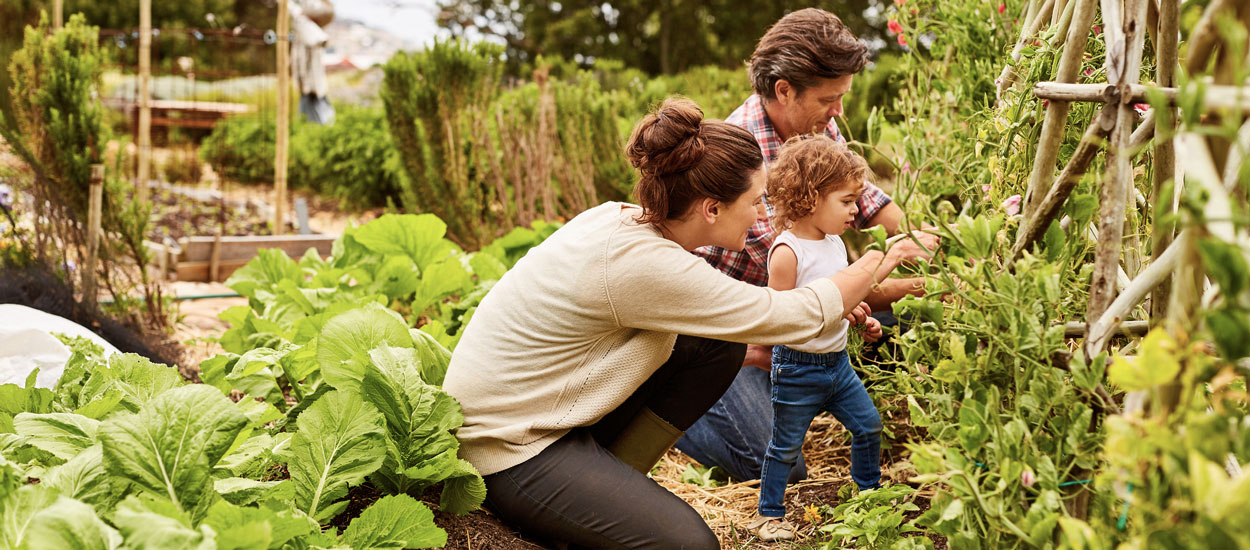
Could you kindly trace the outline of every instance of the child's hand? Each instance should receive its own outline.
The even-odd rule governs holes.
[[[881,324],[876,318],[868,317],[864,323],[864,327],[861,331],[866,342],[877,342],[883,336],[883,332]]]
[[[865,323],[867,318],[868,319],[872,312],[870,306],[864,302],[862,302],[843,317],[853,325]]]

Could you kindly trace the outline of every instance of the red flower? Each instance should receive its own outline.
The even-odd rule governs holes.
[[[998,6],[998,11],[999,15],[1003,15],[1006,11],[1006,7],[1005,3],[1000,3]]]
[[[918,14],[918,10],[916,8],[912,8],[910,11],[911,16],[912,15],[916,15]]]
[[[890,20],[887,24],[888,29],[892,33],[897,34],[901,33],[903,29],[901,24],[895,20]]]
[[[897,43],[901,46],[907,46],[908,43],[904,34],[899,34],[897,38]]]
[[[1100,35],[1102,31],[1101,26],[1097,25],[1093,25],[1092,28],[1094,35]]]
[[[896,5],[897,5],[901,6],[905,4],[905,0],[894,0]]]
[[[1134,103],[1133,108],[1137,111],[1143,113],[1150,109],[1150,105],[1147,103]]]

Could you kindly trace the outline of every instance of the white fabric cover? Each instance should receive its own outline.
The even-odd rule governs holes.
[[[0,304],[0,384],[14,383],[21,386],[35,367],[41,369],[36,378],[36,387],[52,388],[60,377],[71,354],[70,350],[54,336],[52,332],[75,336],[86,337],[103,347],[106,355],[120,353],[118,349],[99,336],[84,327],[64,318],[21,305],[9,304]]]

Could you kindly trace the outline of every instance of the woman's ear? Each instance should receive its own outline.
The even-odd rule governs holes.
[[[720,211],[723,207],[722,203],[718,200],[712,198],[704,197],[698,201],[696,206],[698,215],[708,224],[714,224],[719,216]]]

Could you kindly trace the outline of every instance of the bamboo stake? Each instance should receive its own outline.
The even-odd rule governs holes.
[[[1156,117],[1156,134],[1163,138],[1156,141],[1153,160],[1153,174],[1151,198],[1154,202],[1152,237],[1152,256],[1157,257],[1173,243],[1174,226],[1165,220],[1173,211],[1173,200],[1165,194],[1176,168],[1175,150],[1170,136],[1179,111],[1170,104],[1165,109],[1166,116]],[[1157,84],[1161,87],[1170,88],[1175,86],[1175,76],[1178,65],[1179,21],[1179,0],[1161,0],[1156,52],[1157,58]],[[1171,290],[1170,277],[1162,280],[1152,293],[1150,315],[1151,322],[1156,323],[1165,319]]]
[[[1229,155],[1225,165],[1223,179],[1225,190],[1231,194],[1237,189],[1240,172],[1247,156],[1250,155],[1250,119],[1247,119],[1238,132],[1237,139],[1230,148]]]
[[[1116,126],[1112,133],[1105,181],[1100,194],[1101,205],[1097,221],[1099,236],[1086,319],[1092,321],[1098,319],[1111,303],[1115,293],[1115,280],[1120,263],[1126,205],[1133,182],[1132,160],[1127,149],[1131,135],[1133,119],[1136,115],[1131,105],[1122,101],[1118,108]],[[1126,19],[1117,22],[1114,18],[1108,22],[1108,28],[1121,27],[1124,39],[1113,41],[1109,31],[1108,70],[1109,78],[1113,75],[1112,83],[1120,89],[1122,99],[1127,96],[1126,89],[1130,81],[1135,82],[1140,69],[1144,39],[1145,0],[1127,0],[1124,5]],[[1087,360],[1091,360],[1098,352],[1087,337],[1085,351]],[[1112,0],[1103,0],[1104,17],[1113,12],[1107,9]]]
[[[1033,89],[1033,93],[1036,97],[1057,101],[1115,102],[1119,99],[1131,103],[1140,103],[1148,101],[1148,92],[1152,90],[1160,92],[1170,105],[1175,105],[1178,92],[1177,88],[1145,85],[1135,83],[1126,85],[1127,100],[1115,86],[1104,84],[1075,84],[1051,82],[1038,82]],[[1250,95],[1243,86],[1210,84],[1206,86],[1203,102],[1203,107],[1206,112],[1228,109],[1250,113]]]
[[[1064,101],[1052,101],[1048,107],[1039,139],[1040,144],[1034,162],[1027,189],[1023,211],[1026,225],[1037,205],[1046,194],[1053,180],[1055,164],[1061,146],[1071,103]],[[1073,0],[1075,9],[1065,43],[1065,48],[1057,70],[1055,81],[1062,83],[1073,83],[1078,76],[1095,10],[1095,0]]]
[[[1011,60],[1004,68],[997,81],[998,87],[998,100],[1002,95],[1011,85],[1015,77],[1015,64],[1018,63],[1027,44],[1040,29],[1044,21],[1050,19],[1054,4],[1054,0],[1045,0],[1033,18],[1024,24],[1021,36],[1011,54]]]
[[[289,41],[290,25],[287,0],[278,0],[277,40],[277,110],[276,127],[274,212],[273,231],[275,235],[283,234],[285,230],[287,191],[287,151],[289,135],[290,79],[291,70],[289,61],[290,45]]]
[[[1138,154],[1144,147],[1156,134],[1156,119],[1155,110],[1152,109],[1147,111],[1130,138],[1129,150]],[[1144,201],[1137,201],[1140,203]]]
[[[53,30],[56,31],[61,29],[63,24],[63,0],[55,0],[53,5],[52,26]]]
[[[139,75],[140,88],[139,93],[138,152],[138,162],[136,178],[136,196],[139,201],[146,201],[148,194],[148,181],[150,177],[151,149],[151,0],[140,0]]]
[[[1149,327],[1146,321],[1129,320],[1121,322],[1118,326],[1111,329],[1110,335],[1117,335],[1129,337],[1138,337],[1142,336],[1148,332]],[[1082,338],[1086,335],[1087,323],[1078,321],[1070,322],[1064,324],[1065,338]]]
[[[89,193],[87,233],[87,244],[86,257],[81,268],[84,301],[89,309],[94,310],[97,302],[97,278],[98,248],[101,229],[102,207],[102,199],[104,168],[104,164],[92,164],[91,169]]]
[[[1052,221],[1058,214],[1070,193],[1074,189],[1101,148],[1104,141],[1114,127],[1116,106],[1110,105],[1105,107],[1095,116],[1065,168],[1038,205],[1029,222],[1022,227],[1012,251],[1012,263],[1019,259],[1025,249],[1033,244],[1044,232]]]

